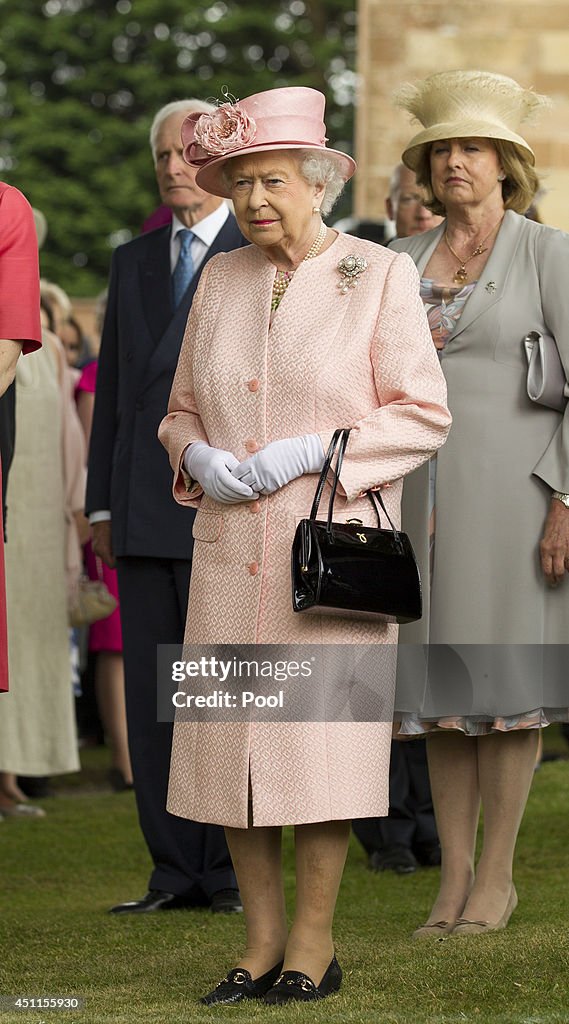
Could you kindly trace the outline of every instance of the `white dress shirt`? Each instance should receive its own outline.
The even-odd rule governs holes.
[[[226,203],[222,202],[216,210],[198,222],[190,229],[194,235],[190,247],[190,252],[195,270],[199,269],[205,258],[210,247],[229,216],[229,209]],[[170,269],[173,274],[179,256],[180,248],[179,231],[187,228],[173,213],[170,243]]]

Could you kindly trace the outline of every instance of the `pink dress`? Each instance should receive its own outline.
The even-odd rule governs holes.
[[[41,330],[39,314],[39,277],[37,240],[32,211],[25,197],[16,189],[0,181],[0,339],[23,341],[23,354],[31,352],[41,346]],[[0,506],[0,691],[8,691],[8,669],[2,511]]]
[[[419,294],[419,278],[411,262],[367,241],[340,233],[328,249],[298,267],[270,324],[274,266],[255,245],[212,257],[205,268],[191,308],[169,404],[158,434],[170,454],[176,501],[197,509],[193,527],[194,546],[185,642],[189,644],[336,644],[375,647],[378,682],[386,702],[383,721],[301,721],[291,721],[191,722],[179,711],[174,728],[168,804],[169,812],[194,820],[247,829],[250,799],[254,826],[271,826],[386,815],[388,807],[389,756],[391,740],[390,707],[395,679],[397,625],[292,612],[290,554],[296,524],[310,512],[316,484],[314,475],[306,474],[259,500],[228,505],[207,496],[181,470],[184,449],[196,439],[232,452],[239,461],[274,440],[318,432],[325,452],[337,426],[352,426],[333,520],[339,523],[355,517],[368,527],[376,524],[365,490],[386,486],[383,497],[394,522],[398,521],[403,476],[429,458],[445,439],[450,425],[445,385]],[[366,259],[359,286],[343,290],[345,261],[354,256]]]
[[[122,635],[119,605],[108,617],[92,624],[89,630],[89,650],[93,652],[105,651],[122,652]],[[88,577],[93,580],[102,579],[115,598],[119,600],[117,576],[116,570],[108,568],[102,561],[95,557],[90,540],[84,547],[84,558]],[[76,389],[76,395],[81,391],[95,393],[97,370],[97,362],[93,361],[84,367]]]

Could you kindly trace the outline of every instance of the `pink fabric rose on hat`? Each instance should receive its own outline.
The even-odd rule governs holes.
[[[250,116],[236,104],[224,103],[211,113],[202,114],[195,126],[194,139],[205,152],[211,155],[220,156],[241,148],[250,144],[254,141],[256,133],[256,125],[254,119]]]

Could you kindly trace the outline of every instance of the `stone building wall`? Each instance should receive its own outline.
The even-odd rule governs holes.
[[[538,124],[522,131],[536,152],[536,165],[547,193],[539,204],[541,219],[569,231],[569,0],[490,0],[359,0],[359,60],[360,90],[356,122],[356,157],[359,167],[355,180],[355,213],[359,216],[382,218],[389,175],[408,139],[419,129],[411,125],[408,113],[392,107],[390,95],[402,82],[418,80],[435,71],[479,68],[509,75],[525,86],[547,94],[555,101],[553,110],[544,114]]]

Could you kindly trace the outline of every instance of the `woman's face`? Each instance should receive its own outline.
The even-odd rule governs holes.
[[[433,193],[446,208],[467,205],[483,205],[502,201],[502,188],[498,176],[503,173],[495,146],[491,140],[483,138],[462,138],[438,141],[432,144],[430,154],[431,182]]]
[[[259,246],[302,245],[314,232],[314,208],[319,206],[325,191],[324,187],[309,185],[301,175],[299,160],[295,155],[285,151],[273,151],[230,159],[227,166],[235,213],[241,232],[251,242]]]

